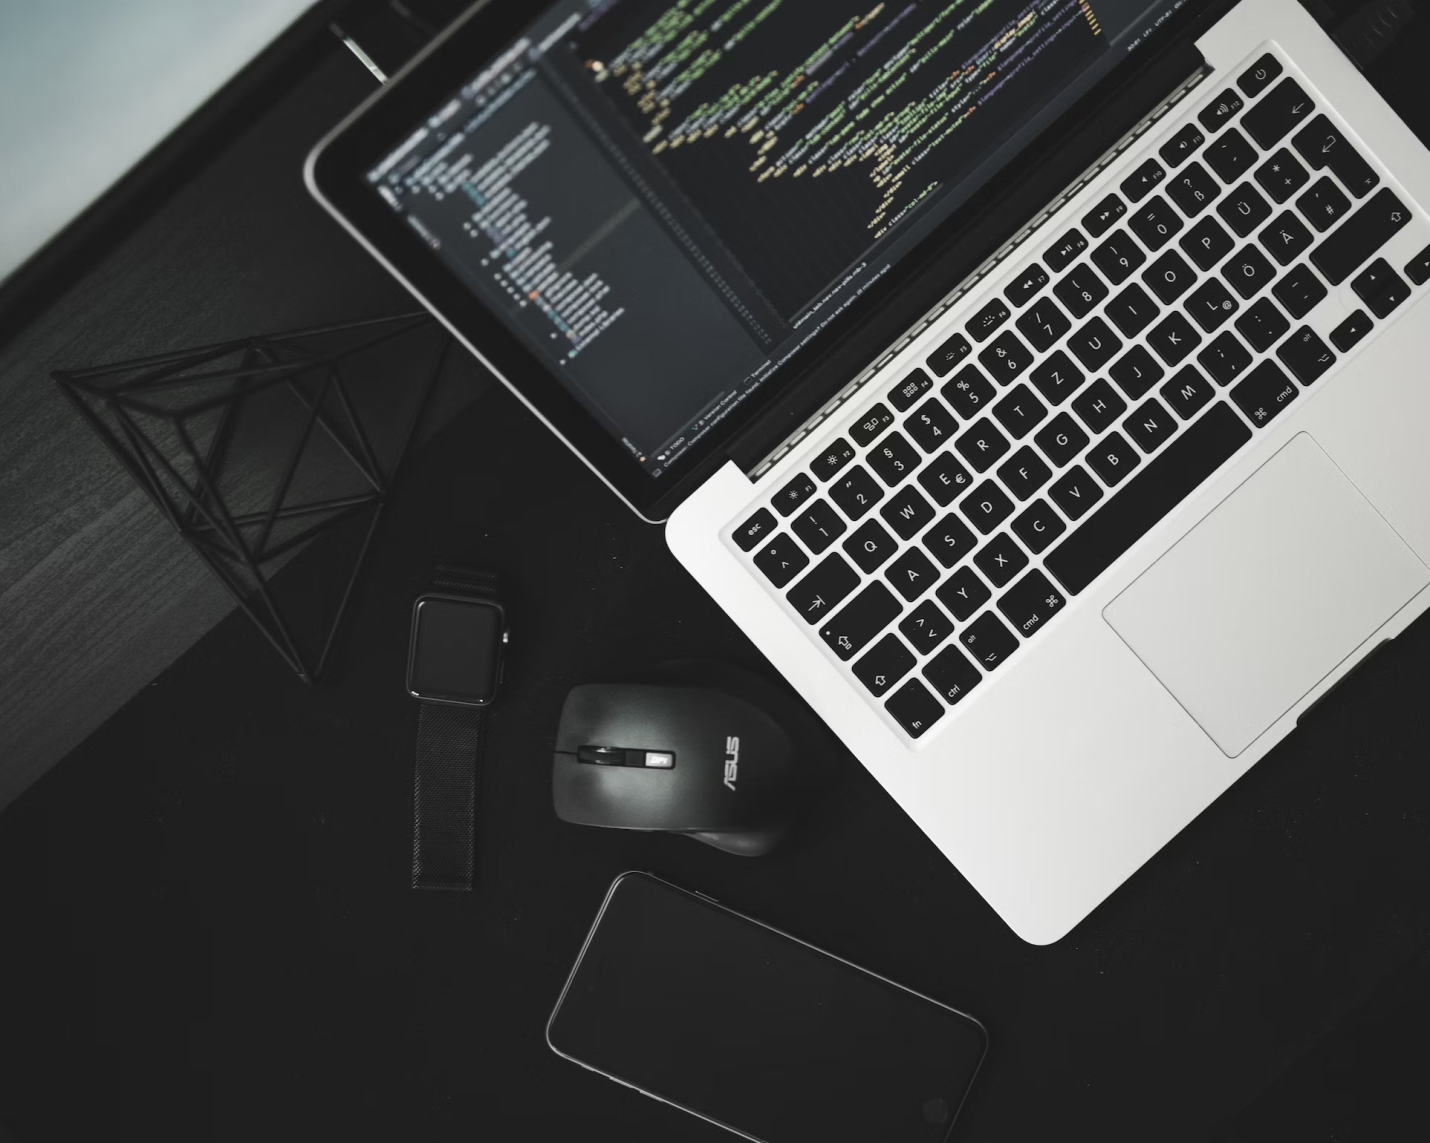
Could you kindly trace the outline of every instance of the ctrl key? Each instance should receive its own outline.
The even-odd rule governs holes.
[[[911,737],[919,738],[944,714],[944,707],[917,678],[911,679],[896,691],[885,703],[886,709]]]
[[[1231,395],[1244,414],[1258,427],[1264,426],[1277,416],[1297,395],[1297,387],[1273,361],[1265,360],[1247,375],[1245,379],[1231,389]]]
[[[964,653],[955,646],[948,646],[922,669],[929,682],[948,704],[955,705],[965,697],[969,691],[981,681],[981,674]]]

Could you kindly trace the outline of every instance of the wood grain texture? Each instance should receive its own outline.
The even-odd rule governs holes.
[[[372,88],[373,79],[336,45],[318,68],[183,187],[45,312],[8,340],[0,355],[0,809],[232,609],[232,601],[77,415],[48,376],[54,368],[79,367],[265,332],[413,309],[413,301],[310,200],[301,182],[301,164],[310,146]],[[470,358],[455,356],[428,431],[474,397],[487,382]]]

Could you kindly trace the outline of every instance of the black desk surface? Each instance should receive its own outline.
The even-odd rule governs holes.
[[[1072,1139],[1383,1139],[1421,1118],[1430,940],[1430,625],[1423,620],[1369,662],[1318,712],[1062,942],[1043,949],[1021,943],[847,753],[827,757],[835,788],[784,847],[764,859],[738,859],[681,838],[585,829],[558,822],[550,805],[550,741],[561,698],[574,682],[617,677],[655,659],[706,655],[762,665],[749,644],[666,553],[661,530],[640,524],[503,391],[484,395],[414,458],[365,582],[337,676],[317,691],[295,682],[238,615],[231,615],[5,812],[0,829],[0,1131],[26,1143],[138,1134],[150,1139],[519,1139],[724,1140],[730,1136],[558,1059],[544,1046],[543,1025],[607,883],[623,869],[644,868],[706,893],[982,1018],[993,1048],[954,1137],[969,1141]],[[408,889],[413,709],[400,688],[410,598],[438,555],[471,560],[503,574],[516,630],[480,794],[477,892],[419,895]],[[1424,29],[1394,48],[1381,84],[1410,93]]]

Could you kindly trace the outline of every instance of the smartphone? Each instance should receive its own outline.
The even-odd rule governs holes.
[[[938,1143],[946,1138],[986,1053],[987,1033],[978,1020],[703,897],[644,873],[625,873],[613,883],[547,1025],[547,1041],[556,1054],[759,1143],[870,1143]]]

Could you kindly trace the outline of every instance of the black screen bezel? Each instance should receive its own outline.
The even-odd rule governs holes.
[[[761,930],[775,940],[792,943],[849,971],[871,979],[886,987],[909,995],[958,1017],[979,1037],[981,1048],[978,1060],[968,1077],[959,1106],[950,1109],[945,1138],[952,1133],[960,1112],[987,1058],[989,1039],[986,1027],[975,1017],[852,963],[765,923],[725,906],[702,894],[689,891],[646,872],[631,870],[617,876],[611,884],[547,1022],[545,1036],[548,1047],[556,1054],[703,1119],[749,1138],[737,1125],[714,1119],[702,1111],[671,1100],[656,1092],[651,1092],[605,1070],[598,1061],[582,1060],[563,1051],[553,1038],[553,1031],[567,997],[580,974],[586,955],[597,935],[612,903],[623,886],[633,881],[641,881],[668,895],[681,898],[734,924]]]
[[[565,386],[556,373],[470,291],[467,287],[366,184],[362,176],[461,84],[512,42],[546,10],[508,0],[482,0],[322,141],[308,158],[308,185],[362,241],[643,518],[660,522],[727,458],[729,446],[775,401],[802,387],[800,381],[827,370],[859,332],[897,299],[900,312],[927,312],[958,278],[953,276],[921,298],[899,297],[903,284],[961,237],[983,224],[1010,184],[1026,177],[1040,164],[1042,147],[1030,144],[932,233],[917,252],[899,260],[899,269],[865,292],[819,339],[748,396],[727,417],[659,477],[651,477]],[[1072,107],[1045,129],[1039,140],[1066,137],[1169,51],[1200,34],[1199,22],[1232,6],[1236,0],[1189,0],[1148,37],[1152,42],[1129,54]],[[838,366],[847,381],[871,360],[862,353]],[[1167,76],[1168,91],[1185,76]]]

